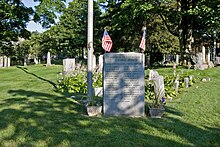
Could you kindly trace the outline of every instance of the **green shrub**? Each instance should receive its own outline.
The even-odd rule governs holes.
[[[183,73],[179,74],[177,76],[169,75],[164,76],[164,84],[165,94],[166,98],[175,98],[177,96],[174,88],[174,84],[175,80],[178,80],[179,82],[179,89],[178,87],[179,93],[180,93],[185,86],[184,82],[184,78],[188,77],[189,79],[189,87],[193,85],[195,82],[199,81],[199,79],[195,77],[191,78],[190,79],[190,75],[187,73]],[[155,97],[154,90],[154,86],[152,81],[148,81],[147,78],[148,78],[146,75],[145,80],[146,78],[145,87],[145,98],[148,100],[153,101]]]
[[[76,93],[87,93],[87,71],[85,67],[81,67],[77,69],[72,73],[73,74],[67,76],[63,75],[60,76],[57,81],[59,83],[56,85],[57,91],[61,92]],[[102,74],[99,72],[93,72],[93,87],[102,87]]]

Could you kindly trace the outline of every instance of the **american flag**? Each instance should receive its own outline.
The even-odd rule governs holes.
[[[112,44],[113,44],[111,39],[107,31],[105,29],[102,39],[102,46],[105,51],[110,52],[111,48],[112,48]]]
[[[143,49],[144,52],[145,50],[145,38],[146,34],[145,30],[144,30],[141,42],[139,46],[142,50]]]

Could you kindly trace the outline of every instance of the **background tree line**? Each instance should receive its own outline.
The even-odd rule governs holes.
[[[219,30],[220,4],[220,0],[131,0],[99,0],[94,2],[94,47],[96,55],[103,54],[104,52],[101,46],[101,39],[105,27],[107,29],[113,41],[113,45],[112,52],[129,51],[139,51],[138,47],[142,36],[142,27],[146,25],[147,31],[146,35],[147,43],[145,54],[158,58],[153,61],[161,60],[158,55],[165,54],[181,54],[181,59],[190,54],[195,54],[198,50],[198,48],[204,40],[210,47],[213,43],[214,31],[218,34]],[[22,61],[30,54],[34,55],[41,58],[49,51],[56,55],[60,58],[73,57],[83,58],[87,45],[87,0],[73,0],[66,8],[65,0],[33,0],[39,4],[34,9],[26,7],[21,0],[1,0],[0,3],[0,54],[13,57],[18,61]],[[30,32],[25,29],[28,21],[31,20],[40,23],[48,30],[42,33],[34,32]],[[18,41],[19,37],[26,39],[18,45],[13,45]],[[54,21],[59,18],[58,22]]]

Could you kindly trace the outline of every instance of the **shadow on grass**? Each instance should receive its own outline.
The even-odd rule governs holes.
[[[165,109],[167,113],[172,114],[178,116],[183,116],[183,113],[180,112],[175,109],[176,108],[166,106],[166,109]]]
[[[20,69],[23,71],[28,74],[32,75],[37,78],[41,80],[49,83],[50,84],[56,89],[56,84],[53,82],[39,76],[33,73],[29,72],[27,68],[18,66],[16,67]]]
[[[37,92],[20,89],[21,90],[9,90],[8,92],[12,97],[0,100],[0,146],[105,146],[103,145],[112,146],[201,146],[208,145],[215,146],[219,145],[218,137],[219,132],[213,128],[208,128],[205,130],[171,117],[166,117],[162,119],[135,118],[125,117],[87,117],[84,106],[79,101],[83,98],[79,95],[76,95],[74,99],[68,98],[64,96],[60,95]],[[174,113],[181,116],[180,112],[176,113],[174,109],[170,108],[169,109],[168,113]]]

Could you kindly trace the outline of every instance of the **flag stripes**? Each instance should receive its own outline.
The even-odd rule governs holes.
[[[146,34],[145,29],[143,33],[143,34],[140,45],[138,46],[142,49],[143,49],[144,52],[145,50],[145,41],[146,39],[145,38]]]
[[[113,44],[111,39],[107,31],[105,29],[102,39],[102,46],[105,51],[110,52],[111,48],[112,48],[112,44]]]

